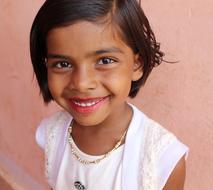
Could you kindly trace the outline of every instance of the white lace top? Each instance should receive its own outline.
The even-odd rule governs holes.
[[[164,186],[174,168],[179,160],[187,153],[188,149],[184,144],[177,140],[175,136],[163,128],[158,124],[146,116],[140,111],[136,107],[132,106],[133,110],[133,117],[128,130],[126,138],[126,143],[120,147],[108,157],[96,165],[84,165],[77,161],[75,157],[72,155],[68,140],[66,140],[65,148],[61,163],[57,173],[57,180],[53,184],[50,178],[49,182],[52,187],[57,190],[73,190],[77,189],[75,186],[78,186],[78,189],[94,190],[127,190],[131,189],[138,190],[161,190]],[[48,171],[54,170],[53,163],[55,152],[54,145],[54,137],[57,136],[57,127],[52,127],[53,120],[51,119],[50,125],[46,120],[42,122],[37,131],[36,138],[39,145],[45,149],[47,161],[46,160],[47,178],[49,175]],[[85,154],[75,146],[81,158],[88,160],[94,160],[100,157]],[[53,118],[62,125],[59,118],[63,118],[63,113],[61,113],[54,117]],[[70,123],[70,117],[68,121],[64,123]]]

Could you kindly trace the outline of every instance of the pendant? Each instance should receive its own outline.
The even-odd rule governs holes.
[[[86,190],[85,186],[81,183],[81,182],[78,181],[74,182],[74,185],[77,190]]]

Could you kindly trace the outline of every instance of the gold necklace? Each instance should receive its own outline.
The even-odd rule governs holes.
[[[118,142],[116,143],[114,147],[100,158],[97,159],[92,161],[82,159],[78,154],[72,142],[72,137],[71,135],[72,131],[73,121],[72,121],[68,129],[68,141],[70,145],[72,154],[74,155],[79,162],[85,165],[93,164],[97,164],[101,161],[106,158],[115,150],[120,146],[122,142],[125,137],[128,127],[125,131]]]

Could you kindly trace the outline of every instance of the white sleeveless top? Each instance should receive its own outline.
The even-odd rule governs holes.
[[[131,105],[133,110],[133,116],[127,134],[125,144],[121,146],[108,157],[101,161],[100,163],[87,165],[82,164],[75,158],[71,152],[71,149],[67,139],[66,141],[65,150],[55,184],[53,188],[55,190],[73,190],[77,189],[74,185],[78,185],[78,189],[94,190],[122,190],[127,189],[162,190],[166,183],[171,173],[180,159],[188,152],[188,148],[183,144],[177,140],[175,136],[150,119],[135,107]],[[48,134],[45,126],[48,126],[46,121],[42,122],[37,131],[36,136],[37,142],[45,150],[47,159],[51,156],[51,149],[50,145],[52,141],[51,139],[57,134],[56,130],[54,129],[52,134]],[[89,160],[95,160],[102,156],[93,156],[83,153],[75,144],[75,148],[82,159]],[[47,160],[47,171],[50,164]],[[58,121],[59,116],[57,116],[55,121]],[[138,129],[133,128],[138,124]],[[135,149],[134,152],[130,149]],[[55,166],[52,163],[52,168]],[[134,155],[129,155],[133,153]]]

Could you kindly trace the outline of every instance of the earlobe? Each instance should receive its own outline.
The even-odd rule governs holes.
[[[133,77],[132,76],[132,81],[137,81],[138,80],[142,77],[143,73],[142,68],[140,67],[136,70],[134,70]]]
[[[133,67],[133,72],[132,81],[136,81],[140,79],[141,78],[143,74],[143,70],[142,69],[143,65],[142,61],[139,56],[138,53],[135,57],[135,61]]]

